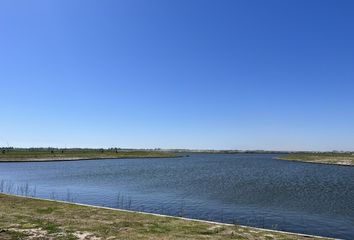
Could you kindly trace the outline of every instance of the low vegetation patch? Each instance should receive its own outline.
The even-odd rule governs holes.
[[[227,226],[223,225],[184,220],[176,218],[162,217],[137,213],[133,213],[75,205],[50,201],[25,198],[0,194],[0,239],[8,240],[17,239],[39,239],[44,240],[55,239],[72,240],[77,239],[81,240],[122,239],[193,239],[255,239],[259,240],[270,239],[313,239],[310,237],[304,237],[292,234],[280,233],[238,226]]]

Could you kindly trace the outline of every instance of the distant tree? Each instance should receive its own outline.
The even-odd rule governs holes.
[[[2,154],[5,154],[6,152],[6,150],[4,148],[2,151]]]
[[[51,150],[51,154],[55,153],[53,152],[55,151]]]

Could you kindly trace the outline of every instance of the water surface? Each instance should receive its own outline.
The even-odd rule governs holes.
[[[354,239],[354,167],[302,163],[277,160],[270,154],[193,154],[189,157],[177,158],[100,160],[63,162],[4,163],[0,163],[0,191],[2,179],[4,191],[25,195],[34,195],[38,197],[58,199],[90,204],[195,218],[296,232],[349,239]]]

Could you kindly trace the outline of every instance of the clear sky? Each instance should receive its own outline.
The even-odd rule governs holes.
[[[104,0],[50,0],[34,1],[2,0],[0,7],[0,146],[102,147],[229,149],[314,150],[354,150],[354,0],[295,0],[261,1],[153,0]]]

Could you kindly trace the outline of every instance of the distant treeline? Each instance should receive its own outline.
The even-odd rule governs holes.
[[[325,155],[332,154],[354,154],[354,151],[329,151],[325,152],[313,151],[283,151],[261,150],[209,150],[187,149],[172,149],[150,148],[137,149],[133,148],[121,148],[117,147],[107,148],[67,148],[45,147],[32,147],[28,148],[6,147],[0,147],[0,151],[4,153],[12,151],[19,152],[80,152],[126,152],[137,151],[142,152],[147,151],[145,152],[158,151],[164,152],[183,153],[210,153],[231,154],[235,154],[239,153],[246,154],[291,154],[295,153],[300,154],[320,154],[318,155],[327,154]]]
[[[170,149],[166,151],[177,152],[192,153],[210,153],[231,154],[235,154],[239,153],[246,154],[291,154],[295,153],[300,154],[354,154],[354,151],[329,151],[325,152],[313,151],[283,151],[263,150],[200,150],[180,149]]]

